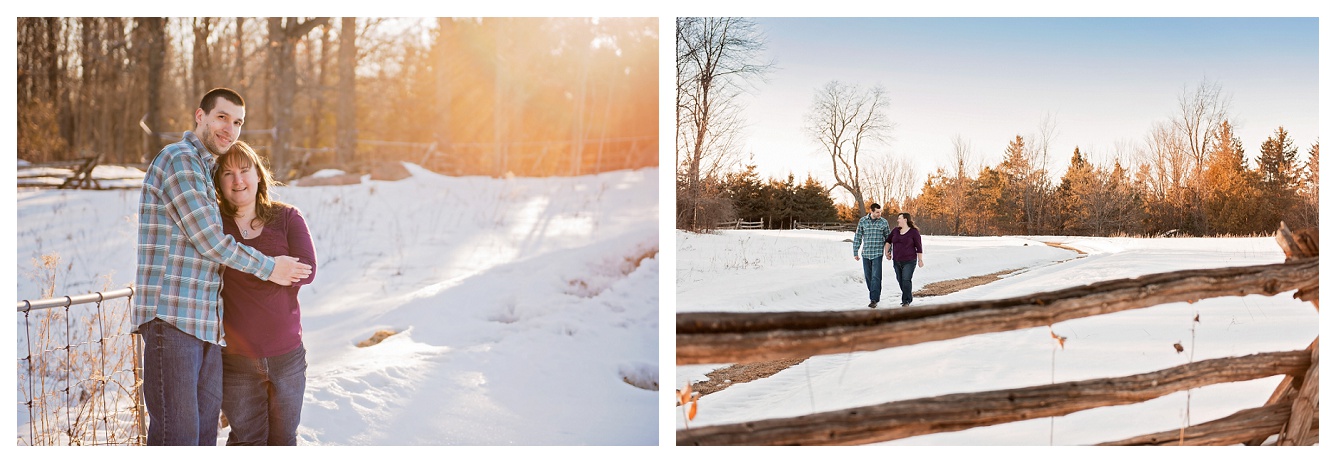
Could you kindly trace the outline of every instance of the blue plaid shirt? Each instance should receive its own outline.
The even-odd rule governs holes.
[[[223,345],[221,291],[223,264],[266,280],[275,269],[275,261],[254,249],[241,244],[224,233],[211,174],[216,158],[192,132],[186,132],[182,140],[164,147],[149,166],[141,190],[137,252],[136,289],[132,323],[137,327],[157,317],[206,342]]]
[[[883,218],[872,219],[870,214],[860,218],[852,243],[854,255],[867,259],[879,259],[883,256],[884,242],[889,233],[890,228],[888,222]],[[862,249],[860,254],[860,245]]]

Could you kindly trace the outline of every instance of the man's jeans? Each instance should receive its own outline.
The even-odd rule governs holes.
[[[875,258],[861,257],[864,273],[865,280],[869,291],[869,300],[872,302],[879,302],[882,288],[882,262],[880,256]]]
[[[138,328],[144,342],[142,389],[149,415],[147,445],[217,445],[219,416],[222,393],[221,347],[201,340],[156,317]]]
[[[240,355],[223,354],[223,410],[232,427],[226,445],[296,445],[296,431],[299,423],[306,382],[307,365],[304,346],[300,345],[295,349],[287,353],[265,358],[255,359]]]
[[[913,299],[912,290],[912,278],[915,270],[916,260],[907,260],[905,261],[893,261],[895,275],[902,293],[901,298],[901,304],[907,304],[911,303]]]

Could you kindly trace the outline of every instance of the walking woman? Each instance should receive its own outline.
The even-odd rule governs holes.
[[[912,301],[912,277],[915,270],[915,261],[918,267],[924,267],[923,252],[920,234],[909,213],[902,212],[897,215],[897,227],[890,232],[885,240],[884,251],[886,259],[892,261],[894,272],[901,291],[901,307],[908,306]]]
[[[218,192],[224,232],[267,255],[274,256],[289,255],[312,267],[310,275],[287,288],[229,268],[224,271],[222,296],[224,305],[223,394],[222,410],[231,425],[227,445],[295,445],[306,382],[306,352],[303,345],[298,292],[301,287],[311,283],[315,277],[316,257],[309,230],[301,213],[295,207],[270,199],[270,187],[275,183],[258,155],[245,143],[239,141],[217,160],[213,181]]]

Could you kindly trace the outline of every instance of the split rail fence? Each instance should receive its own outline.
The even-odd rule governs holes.
[[[125,288],[106,292],[18,302],[19,327],[22,333],[17,369],[18,389],[18,445],[40,446],[61,445],[142,445],[146,442],[145,411],[140,392],[142,370],[136,354],[137,336],[129,332],[129,315],[133,289]]]
[[[995,391],[942,395],[798,416],[677,430],[677,445],[823,445],[864,444],[1045,417],[1061,416],[1086,409],[1143,402],[1172,393],[1210,385],[1286,375],[1263,407],[1247,409],[1218,420],[1101,445],[1259,445],[1275,435],[1277,445],[1312,445],[1318,442],[1318,342],[1315,338],[1306,350],[1268,353],[1200,361],[1149,373]],[[1318,305],[1317,230],[1308,229],[1293,235],[1283,224],[1275,236],[1288,259],[1278,264],[1160,273],[999,300],[952,303],[893,311],[733,313],[707,312],[676,314],[677,365],[753,362],[891,348],[973,335],[1047,326],[1063,321],[1177,302],[1191,302],[1216,297],[1277,294],[1296,290],[1295,298]]]

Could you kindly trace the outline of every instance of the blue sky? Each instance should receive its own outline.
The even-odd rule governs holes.
[[[1141,145],[1154,123],[1169,120],[1177,111],[1177,96],[1206,80],[1217,83],[1231,102],[1230,112],[1248,156],[1256,156],[1258,146],[1280,126],[1286,127],[1303,157],[1318,135],[1318,20],[1314,18],[756,18],[767,38],[764,56],[778,67],[743,100],[747,122],[745,150],[753,154],[763,176],[783,177],[792,172],[801,180],[809,172],[827,184],[832,180],[828,155],[802,130],[816,90],[831,80],[885,87],[890,98],[889,117],[897,126],[892,132],[893,142],[877,151],[912,160],[921,178],[948,161],[955,134],[971,143],[976,161],[995,166],[1011,138],[1037,134],[1046,114],[1057,122],[1049,168],[1060,176],[1076,146],[1098,162],[1111,164],[1118,151]]]

